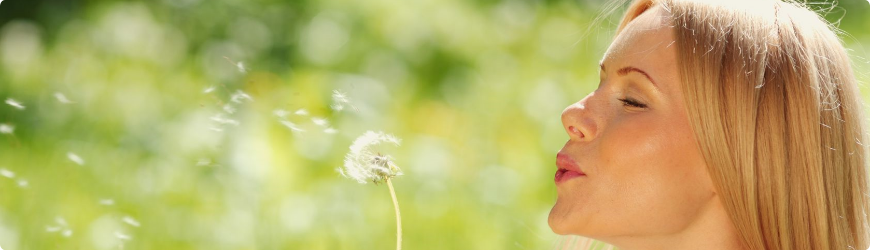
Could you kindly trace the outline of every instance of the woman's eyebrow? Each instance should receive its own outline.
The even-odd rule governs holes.
[[[645,76],[653,85],[656,89],[658,89],[658,85],[657,84],[648,73],[638,68],[630,66],[626,66],[617,70],[617,74],[620,76],[624,76],[631,72],[634,72],[639,73]],[[606,71],[603,63],[601,63],[600,66],[602,71]]]

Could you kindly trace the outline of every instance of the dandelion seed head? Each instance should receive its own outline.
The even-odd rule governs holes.
[[[68,152],[67,155],[68,159],[75,163],[79,165],[84,165],[85,163],[84,159],[82,158],[78,155],[72,152]]]
[[[356,139],[349,148],[350,150],[346,156],[343,167],[339,169],[339,173],[343,176],[355,180],[360,183],[366,183],[371,182],[378,183],[396,176],[402,175],[402,171],[394,164],[391,156],[387,155],[383,155],[374,151],[374,146],[384,143],[392,144],[396,146],[400,145],[400,140],[395,136],[381,132],[368,131]]]
[[[132,226],[136,227],[140,227],[140,223],[136,220],[133,218],[129,216],[126,216],[122,218],[122,221]]]
[[[74,103],[68,99],[63,93],[59,92],[55,92],[54,95],[58,102],[66,104],[69,104]]]
[[[11,179],[15,177],[15,173],[7,169],[3,168],[4,169],[0,169],[0,175],[5,176],[3,177],[9,178]]]
[[[13,133],[15,128],[13,125],[9,124],[0,124],[0,134],[11,134]]]
[[[11,98],[7,98],[9,99],[6,99],[5,103],[15,108],[20,110],[24,110],[26,107],[21,103]]]

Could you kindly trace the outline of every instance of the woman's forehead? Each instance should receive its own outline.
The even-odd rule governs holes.
[[[628,66],[638,67],[657,77],[669,82],[675,80],[677,71],[676,64],[676,50],[674,40],[674,32],[667,12],[659,7],[653,7],[636,18],[623,29],[604,55],[602,62],[606,67],[615,69]]]
[[[602,61],[605,62],[609,59],[617,59],[627,54],[629,55],[640,52],[650,52],[660,47],[666,47],[673,42],[673,32],[668,17],[664,16],[665,12],[661,8],[656,6],[645,12],[630,22],[620,33],[605,53],[604,57]]]

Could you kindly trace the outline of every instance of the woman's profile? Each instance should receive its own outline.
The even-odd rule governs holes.
[[[866,249],[870,248],[868,168],[862,100],[847,52],[827,22],[802,4],[772,0],[634,0],[617,29],[617,36],[602,58],[598,89],[565,109],[560,119],[570,138],[557,156],[556,182],[558,198],[549,215],[549,226],[558,234],[583,236],[605,242],[622,249]]]

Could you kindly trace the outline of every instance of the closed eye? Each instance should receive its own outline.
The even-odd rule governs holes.
[[[647,105],[639,102],[639,101],[629,98],[623,98],[618,100],[622,101],[624,106],[627,106],[637,108],[647,108]]]

